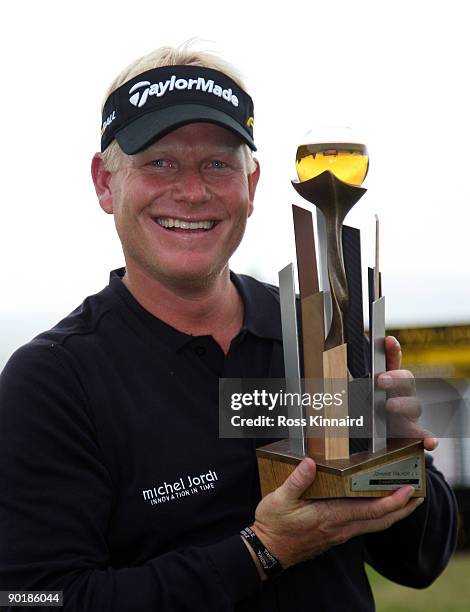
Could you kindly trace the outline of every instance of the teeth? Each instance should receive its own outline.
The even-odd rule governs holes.
[[[165,228],[170,228],[174,227],[177,228],[194,230],[199,229],[203,229],[208,230],[215,226],[215,221],[211,221],[207,220],[195,222],[190,222],[178,219],[168,218],[157,218],[158,224]]]

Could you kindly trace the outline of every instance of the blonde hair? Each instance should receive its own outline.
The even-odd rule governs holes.
[[[102,105],[102,109],[109,95],[124,83],[145,71],[162,66],[183,65],[199,66],[218,70],[228,76],[246,91],[242,77],[238,70],[228,62],[211,52],[194,49],[197,39],[191,39],[176,47],[163,46],[136,60],[123,69],[108,88]],[[107,170],[113,172],[118,170],[123,153],[116,140],[113,140],[101,155]],[[250,148],[244,144],[243,150],[248,173],[252,173],[257,168]]]

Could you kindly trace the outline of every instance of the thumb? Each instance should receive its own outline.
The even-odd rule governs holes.
[[[309,457],[306,457],[299,463],[295,469],[278,489],[278,494],[281,495],[286,502],[290,502],[298,500],[315,479],[316,473],[316,465],[313,459]]]

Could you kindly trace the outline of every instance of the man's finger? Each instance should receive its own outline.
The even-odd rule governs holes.
[[[401,368],[401,362],[402,356],[401,347],[397,339],[393,336],[387,336],[385,339],[385,348],[386,356],[387,370],[395,370]]]
[[[426,450],[428,451],[432,451],[436,449],[439,443],[439,442],[438,438],[434,437],[425,437],[423,441],[423,445]]]
[[[413,419],[414,420],[419,419],[422,413],[422,406],[420,400],[415,397],[392,397],[386,401],[385,407],[387,412],[391,415],[399,416],[403,416],[409,419]]]
[[[366,521],[380,519],[392,512],[404,507],[408,502],[414,492],[414,488],[410,486],[405,486],[395,491],[390,495],[385,497],[372,499],[357,499],[349,501],[348,508],[341,507],[341,511],[345,511],[346,521]],[[338,503],[344,504],[344,500],[338,500]]]
[[[298,500],[305,491],[314,481],[316,474],[316,466],[314,460],[306,456],[298,465],[281,486],[277,490],[277,494],[283,498],[286,502],[290,501],[290,502]]]
[[[424,498],[413,498],[404,506],[386,514],[380,518],[360,521],[356,521],[347,526],[346,531],[346,537],[348,538],[363,534],[373,533],[387,529],[397,522],[404,519],[411,514],[424,502]]]
[[[379,387],[387,391],[387,397],[400,396],[411,396],[416,394],[416,382],[412,373],[408,370],[399,370],[388,371],[378,376],[378,383]]]

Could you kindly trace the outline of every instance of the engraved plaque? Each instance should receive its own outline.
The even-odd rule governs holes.
[[[422,459],[418,454],[399,461],[390,463],[364,472],[351,478],[351,491],[358,491],[393,490],[407,485],[411,485],[416,489],[421,489],[421,463]]]

